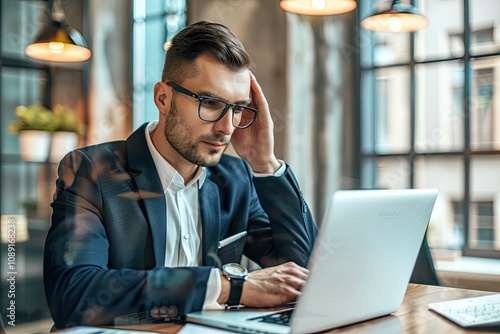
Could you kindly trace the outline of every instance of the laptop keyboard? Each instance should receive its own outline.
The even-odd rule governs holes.
[[[461,300],[450,301],[438,303],[430,304],[429,308],[463,327],[496,326],[500,326],[500,294],[494,296],[478,297]]]
[[[279,324],[277,325],[289,326],[292,313],[293,313],[293,309],[290,309],[283,312],[269,314],[269,315],[258,317],[250,319],[248,320],[258,321],[266,323]]]

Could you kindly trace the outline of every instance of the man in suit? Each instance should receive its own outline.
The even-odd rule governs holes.
[[[251,72],[251,60],[236,36],[223,25],[200,21],[179,32],[166,54],[162,80],[155,85],[154,96],[160,120],[143,125],[123,141],[110,142],[78,149],[68,154],[60,163],[54,196],[52,222],[45,244],[44,277],[47,300],[57,328],[79,325],[110,325],[117,316],[144,311],[155,317],[180,317],[192,311],[217,308],[238,304],[257,307],[273,306],[296,300],[308,276],[307,264],[317,233],[317,229],[294,176],[289,167],[274,156],[273,126],[268,105],[260,86]],[[238,277],[231,276],[243,254],[264,268]],[[230,142],[241,159],[222,154]]]

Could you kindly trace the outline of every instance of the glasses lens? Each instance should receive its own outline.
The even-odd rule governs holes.
[[[217,120],[228,104],[221,101],[214,99],[207,98],[203,98],[200,102],[199,108],[199,112],[200,118],[206,121],[213,121]]]
[[[234,110],[233,123],[234,126],[244,128],[250,125],[253,121],[256,115],[256,113],[251,109],[244,107],[239,107],[239,106]]]
[[[205,97],[200,101],[199,108],[199,115],[202,120],[209,121],[214,121],[218,120],[221,115],[228,106],[226,103],[217,99],[205,98]],[[252,123],[256,115],[255,111],[251,109],[241,106],[237,106],[233,112],[233,125],[242,128],[246,127]]]

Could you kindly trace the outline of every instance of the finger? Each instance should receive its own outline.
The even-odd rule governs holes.
[[[280,304],[285,304],[294,301],[299,297],[302,295],[301,291],[296,289],[292,287],[288,287],[282,290],[282,294],[280,296]]]
[[[156,318],[160,318],[159,312],[159,308],[158,307],[154,307],[150,309],[150,313],[149,311],[151,317]]]
[[[267,100],[266,100],[261,87],[257,81],[255,76],[254,76],[252,72],[250,72],[251,83],[252,97],[253,102],[256,106],[259,111],[263,108],[267,108]]]
[[[286,277],[284,282],[287,287],[289,288],[293,288],[293,290],[298,291],[300,292],[305,285],[306,284],[306,280],[293,276],[289,276],[287,277]]]
[[[159,314],[159,316],[163,318],[168,317],[169,317],[169,311],[167,307],[166,306],[162,306],[160,309]]]
[[[284,267],[280,270],[282,270],[288,274],[299,277],[303,279],[307,279],[309,275],[309,270],[296,264],[292,262],[289,262],[282,265]]]

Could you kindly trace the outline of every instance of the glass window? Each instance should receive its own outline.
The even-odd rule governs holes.
[[[500,209],[500,179],[497,175],[500,168],[500,26],[500,2],[484,0],[465,1],[459,0],[424,0],[412,1],[429,18],[429,26],[412,34],[413,45],[400,43],[382,58],[377,48],[393,43],[378,36],[370,48],[360,48],[362,64],[361,73],[361,181],[364,188],[391,188],[396,187],[437,188],[439,193],[429,229],[429,243],[431,247],[457,250],[468,256],[475,256],[500,258],[500,220],[496,214]],[[395,39],[404,40],[407,35],[401,34]],[[394,63],[393,59],[403,60],[403,63]],[[463,8],[468,3],[470,11]]]
[[[379,153],[391,153],[408,152],[410,148],[410,127],[409,82],[410,84],[408,67],[395,67],[393,68],[384,68],[376,70],[375,74],[376,78],[375,111],[374,109],[376,126],[375,131],[376,134],[375,151]]]
[[[373,33],[375,41],[374,52],[374,61],[375,65],[384,65],[408,62],[409,60],[409,40],[410,42],[409,34],[405,33],[396,34],[392,33],[382,33],[379,32]]]
[[[186,0],[164,0],[148,1],[134,0],[134,79],[134,129],[147,121],[158,119],[158,112],[153,99],[154,85],[161,80],[165,51],[168,47],[168,43],[178,31],[186,26]]]
[[[428,236],[429,245],[434,248],[447,249],[460,249],[463,245],[463,207],[454,203],[463,203],[464,190],[464,179],[463,181],[464,165],[462,157],[439,156],[425,157],[422,156],[415,159],[415,188],[433,188],[438,189],[438,195],[429,225]],[[462,216],[458,215],[461,211]]]
[[[443,62],[439,63],[424,64],[416,66],[416,148],[417,152],[438,152],[463,150],[464,144],[463,83],[463,62]]]
[[[361,139],[362,152],[365,154],[370,154],[374,153],[375,141],[375,130],[376,124],[374,120],[374,110],[375,102],[374,102],[376,98],[375,94],[367,94],[360,100],[362,117],[361,118],[361,133],[362,141]],[[374,71],[365,71],[362,75],[361,86],[362,84],[362,91],[370,92],[374,92],[375,82],[375,78]]]
[[[479,249],[493,249],[495,242],[494,219],[495,219],[492,200],[485,202],[471,202],[471,219],[469,236],[470,234],[470,243],[471,247]]]
[[[428,19],[428,25],[426,28],[416,32],[415,57],[418,60],[459,57],[464,56],[463,27],[463,0],[426,0],[424,1],[418,1],[418,7]]]
[[[478,59],[471,61],[472,73],[472,79],[471,100],[470,105],[471,111],[470,115],[471,129],[471,148],[475,150],[488,150],[500,148],[500,95],[494,93],[500,91],[499,83],[500,57],[488,57],[490,58]]]
[[[392,33],[372,32],[361,28],[359,36],[361,55],[361,62],[363,66],[378,66],[403,63],[408,62],[410,59],[409,45],[410,47],[410,34],[406,33],[400,33],[398,34]],[[366,17],[377,11],[389,9],[392,2],[390,1],[381,2],[381,1],[370,0],[368,1],[358,1],[359,9],[362,18]],[[409,2],[404,0],[401,2]]]
[[[25,47],[34,40],[44,25],[46,1],[29,1],[3,0],[1,1],[2,13],[8,13],[8,15],[2,15],[1,26],[1,31],[4,31],[1,35],[2,57],[10,57],[20,59],[30,59],[24,53]],[[24,20],[18,20],[21,16]]]
[[[15,112],[15,108],[20,105],[30,105],[36,102],[39,102],[43,92],[45,79],[43,71],[37,70],[3,67],[1,71],[1,85],[2,89],[0,98],[1,104],[2,129],[1,130],[1,151],[3,155],[8,154],[12,154],[17,155],[19,151],[18,144],[18,140],[17,136],[9,133],[8,127],[11,122],[16,119]]]
[[[453,237],[452,242],[449,246],[449,248],[453,248],[460,249],[465,246],[465,242],[464,238],[465,232],[465,216],[464,201],[460,202],[453,202],[453,229],[452,233]]]
[[[499,18],[500,8],[500,1],[479,0],[470,1],[471,14],[470,19],[471,41],[470,50],[473,55],[494,53],[495,52],[500,52],[500,22]]]
[[[407,158],[403,157],[382,157],[377,159],[376,164],[376,188],[383,189],[395,189],[408,188],[410,184],[411,167],[410,162]]]
[[[149,17],[157,15],[162,15],[164,10],[165,4],[165,0],[155,0],[151,1],[144,1],[143,7],[144,5],[145,14]],[[143,1],[139,0],[139,3]],[[138,1],[136,0],[136,4]]]

